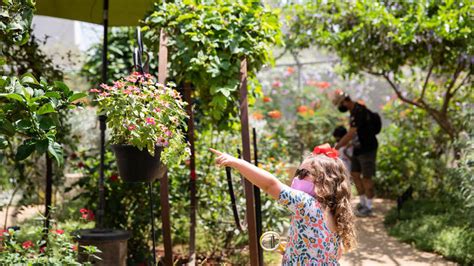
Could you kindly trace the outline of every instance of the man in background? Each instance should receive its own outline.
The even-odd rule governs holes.
[[[360,202],[357,206],[355,214],[362,217],[372,216],[372,200],[374,196],[374,183],[372,179],[376,171],[376,157],[378,145],[376,135],[380,132],[381,126],[380,118],[377,114],[372,112],[365,106],[351,100],[349,95],[342,91],[338,90],[335,94],[333,100],[333,104],[337,106],[340,112],[350,112],[350,127],[346,134],[342,137],[335,147],[337,150],[345,146],[352,141],[353,149],[353,153],[351,161],[351,174],[360,198]]]

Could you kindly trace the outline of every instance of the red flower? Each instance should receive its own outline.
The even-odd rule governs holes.
[[[45,253],[46,249],[46,246],[41,246],[39,251],[41,252],[39,253]]]
[[[76,252],[78,251],[78,246],[76,245],[72,245],[71,249]]]
[[[27,240],[29,241],[26,241],[22,243],[22,247],[25,249],[28,249],[34,246],[34,245],[31,240]]]
[[[64,234],[64,230],[60,229],[58,229],[54,231],[56,234],[60,235]]]
[[[338,156],[338,152],[336,149],[332,148],[328,145],[321,145],[314,148],[313,153],[315,155],[323,154],[331,158],[337,158]]]
[[[118,174],[115,173],[110,176],[111,181],[116,182],[114,181],[118,181],[119,177]]]
[[[87,218],[88,221],[93,221],[95,218],[95,214],[91,211],[90,211]]]
[[[92,210],[87,209],[83,208],[82,209],[81,207],[80,212],[82,214],[81,218],[87,220],[91,221],[94,220],[95,216]]]
[[[297,109],[297,112],[300,113],[305,113],[307,112],[309,108],[307,106],[303,105],[301,107],[300,105]]]
[[[270,102],[273,100],[271,98],[266,96],[266,97],[263,98],[263,102],[268,103],[266,102]]]
[[[128,130],[131,131],[135,130],[136,128],[136,126],[132,124],[128,126]]]
[[[315,86],[321,89],[326,89],[330,87],[332,85],[328,82],[322,81],[324,82],[317,82],[316,81]]]
[[[83,162],[79,162],[77,166],[77,167],[81,168],[85,168],[83,167],[85,166]]]
[[[268,114],[271,118],[276,119],[278,119],[282,117],[282,116],[281,112],[277,110],[273,110],[273,111],[268,112]]]

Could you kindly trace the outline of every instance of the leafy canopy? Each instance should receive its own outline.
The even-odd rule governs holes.
[[[424,110],[440,125],[444,132],[454,139],[460,131],[450,122],[453,96],[469,86],[473,67],[474,38],[473,34],[474,22],[470,13],[472,5],[469,0],[437,1],[433,0],[411,1],[346,1],[328,0],[326,1],[313,1],[300,5],[292,5],[289,9],[293,19],[289,39],[302,47],[314,44],[329,48],[337,53],[341,60],[341,65],[347,74],[369,73],[383,77],[401,100]],[[440,91],[443,96],[439,99],[426,99],[425,92],[430,89]]]
[[[177,1],[173,3],[157,4],[154,11],[144,20],[146,36],[152,43],[157,44],[161,28],[168,33],[168,48],[170,67],[170,78],[178,83],[191,83],[196,90],[200,106],[204,113],[204,119],[214,122],[219,122],[221,127],[228,127],[231,118],[236,116],[238,109],[237,101],[238,97],[239,74],[241,60],[246,57],[249,77],[254,78],[255,74],[264,64],[272,62],[271,45],[281,43],[280,25],[277,11],[265,9],[258,1],[240,1],[222,0],[220,1]]]

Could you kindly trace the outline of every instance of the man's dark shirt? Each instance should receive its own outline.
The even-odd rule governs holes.
[[[355,103],[355,106],[351,113],[350,118],[350,127],[354,127],[357,128],[357,134],[358,140],[353,141],[354,147],[354,155],[358,155],[370,152],[376,150],[378,147],[378,143],[376,137],[374,133],[372,133],[371,126],[370,114],[368,110],[365,106]]]

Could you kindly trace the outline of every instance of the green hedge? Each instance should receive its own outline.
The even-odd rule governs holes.
[[[389,234],[422,250],[439,253],[448,259],[456,261],[463,265],[473,265],[474,261],[474,221],[473,217],[456,203],[452,201],[432,200],[421,200],[412,200],[405,203],[398,218],[397,207],[393,208],[385,217],[385,224],[388,230]]]

